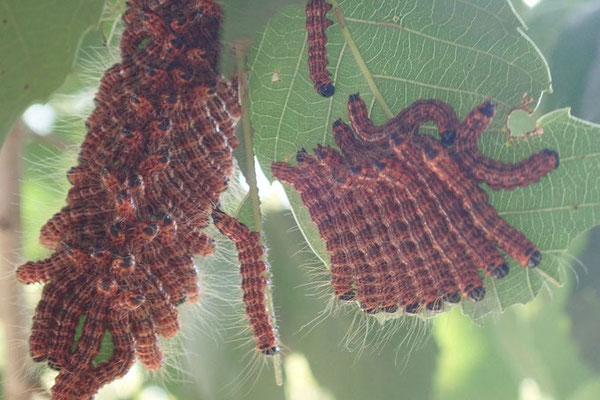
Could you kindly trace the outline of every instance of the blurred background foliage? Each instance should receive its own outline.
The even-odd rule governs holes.
[[[285,357],[285,386],[275,387],[271,366],[253,358],[249,332],[245,331],[234,252],[231,245],[217,235],[220,251],[216,256],[199,261],[207,296],[199,309],[183,308],[183,331],[177,339],[164,343],[168,356],[164,370],[151,375],[136,365],[127,377],[102,390],[97,399],[375,399],[560,399],[579,400],[600,398],[600,296],[600,229],[593,230],[571,246],[572,268],[564,271],[567,283],[563,289],[543,290],[535,301],[525,306],[512,306],[504,314],[487,317],[478,327],[457,308],[427,324],[416,324],[411,320],[381,326],[346,309],[333,316],[327,313],[326,272],[309,250],[283,200],[279,186],[263,182],[261,186],[266,240],[275,281],[275,301]],[[55,55],[67,65],[61,72],[65,78],[55,78],[54,88],[30,92],[18,107],[37,102],[23,117],[26,125],[21,192],[23,259],[40,258],[48,253],[36,243],[40,226],[63,205],[67,186],[65,171],[75,162],[77,147],[84,135],[82,117],[92,108],[93,86],[106,66],[116,60],[114,29],[124,5],[120,0],[108,0],[101,20],[97,1],[74,1],[73,7],[57,7],[58,1],[47,1],[55,7],[37,24],[38,34],[55,44],[62,40],[39,26],[56,26],[58,17],[79,21],[80,29],[68,29],[71,38],[65,43],[80,43],[78,54]],[[529,28],[527,33],[547,58],[552,73],[554,93],[545,96],[534,118],[558,107],[572,106],[572,115],[600,123],[599,99],[600,87],[600,36],[598,32],[600,8],[599,0],[541,0],[534,5],[515,0],[513,4]],[[252,40],[269,17],[294,0],[263,0],[251,2],[224,0],[227,18],[224,36],[225,50],[237,39]],[[0,106],[3,129],[12,124],[6,110],[16,105],[9,93],[5,66],[14,66],[4,46],[11,29],[2,26],[5,15],[17,1],[0,3],[0,46],[4,58],[0,63]],[[9,69],[21,79],[37,72],[58,49],[40,45],[50,56],[32,52],[27,68]],[[40,376],[40,387],[51,386],[52,372],[29,363],[19,373]],[[7,367],[6,346],[18,346],[26,352],[26,339],[15,342],[0,341],[0,374]],[[31,313],[39,296],[39,287],[25,287],[27,307]],[[229,207],[234,208],[241,196],[242,187],[229,196]],[[225,70],[233,70],[233,57],[226,57]],[[73,10],[90,13],[85,17],[74,17]],[[25,13],[33,2],[20,0]],[[0,326],[0,336],[5,336],[7,326]],[[33,393],[30,398],[45,398]]]

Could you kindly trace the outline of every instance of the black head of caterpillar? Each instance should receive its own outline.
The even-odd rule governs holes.
[[[306,29],[308,38],[308,60],[309,74],[314,86],[318,93],[325,97],[329,97],[333,96],[335,92],[335,88],[331,80],[327,66],[328,62],[326,46],[327,42],[326,29],[334,23],[324,16],[331,10],[332,5],[322,0],[308,0],[306,7]]]
[[[241,114],[236,80],[224,81],[218,74],[220,6],[212,0],[131,0],[123,18],[126,26],[121,43],[122,61],[106,71],[96,98],[96,107],[85,123],[88,129],[76,166],[67,174],[72,187],[67,194],[67,205],[47,222],[41,232],[41,244],[55,251],[48,259],[24,264],[17,271],[17,278],[24,283],[47,282],[35,314],[29,343],[32,358],[60,371],[51,390],[55,399],[90,398],[103,385],[125,374],[136,356],[148,369],[159,369],[163,358],[157,336],[172,337],[180,327],[176,306],[200,299],[194,255],[209,255],[214,248],[213,241],[201,231],[210,223],[211,215],[232,172],[233,164],[232,150],[237,146],[234,127]],[[259,347],[266,355],[277,351],[275,329],[255,328]],[[109,359],[97,365],[93,361],[98,353],[106,330],[113,336],[113,352]],[[265,287],[248,284],[245,288],[254,295]],[[75,341],[76,326],[85,316],[81,336]],[[256,323],[254,311],[249,310],[250,324]]]
[[[297,166],[277,161],[272,166],[273,175],[297,189],[331,255],[331,283],[336,296],[342,301],[358,301],[365,313],[396,313],[399,309],[411,315],[422,311],[438,313],[445,303],[457,303],[462,297],[479,302],[486,296],[479,269],[497,280],[509,274],[509,266],[498,249],[502,249],[521,265],[532,268],[541,262],[541,253],[525,235],[508,224],[489,203],[487,195],[477,184],[483,182],[505,188],[527,185],[538,180],[559,166],[557,152],[545,149],[516,164],[503,163],[483,156],[477,149],[477,138],[486,128],[494,113],[494,105],[488,101],[478,106],[460,123],[451,107],[439,100],[418,100],[383,125],[377,126],[369,119],[366,104],[357,93],[349,97],[348,108],[353,130],[341,120],[334,122],[332,134],[341,153],[330,147],[318,146],[314,156],[302,149],[297,155]],[[441,140],[418,134],[420,124],[431,121],[437,125]]]

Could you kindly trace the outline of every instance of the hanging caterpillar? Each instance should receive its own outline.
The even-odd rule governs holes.
[[[221,212],[212,214],[233,170],[232,150],[239,145],[233,130],[242,112],[238,103],[237,80],[225,81],[218,74],[220,6],[211,0],[130,0],[123,18],[126,27],[121,42],[122,61],[106,70],[95,100],[96,107],[86,122],[87,131],[76,166],[66,173],[71,186],[67,196],[67,205],[44,225],[41,231],[40,243],[55,251],[48,259],[23,264],[16,273],[22,283],[46,282],[34,315],[29,344],[32,358],[60,371],[51,390],[54,399],[86,399],[95,394],[100,387],[126,373],[136,357],[149,369],[159,369],[163,358],[157,336],[172,337],[180,327],[177,306],[186,302],[197,302],[200,298],[194,255],[206,256],[214,252],[214,241],[203,232],[213,217],[219,229],[226,231],[224,217],[240,231],[232,238],[240,250],[243,281],[260,276],[254,284],[242,285],[245,300],[261,298],[269,282],[258,235]],[[267,355],[278,353],[277,333],[265,303],[245,301],[246,311],[260,351]],[[107,331],[112,336],[113,348],[109,360],[99,363],[94,362]],[[84,327],[76,340],[77,325]]]
[[[263,261],[264,249],[260,244],[260,235],[256,232],[252,232],[242,223],[224,213],[219,209],[215,209],[212,214],[215,226],[234,243],[238,252],[238,259],[240,263],[240,270],[242,277],[243,300],[248,318],[253,321],[252,328],[258,349],[265,355],[274,355],[279,351],[277,333],[274,323],[268,310],[268,304],[265,295],[265,288],[269,285],[269,281],[265,274],[269,269],[269,265]]]
[[[331,80],[327,67],[328,62],[326,46],[327,42],[326,29],[334,23],[324,16],[331,10],[332,5],[322,0],[309,0],[305,8],[306,16],[306,26],[308,45],[308,60],[309,74],[314,86],[318,93],[325,97],[331,97],[335,92],[335,88]]]

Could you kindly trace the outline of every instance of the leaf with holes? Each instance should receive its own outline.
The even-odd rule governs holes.
[[[476,318],[511,305],[531,301],[545,282],[560,283],[559,268],[570,242],[579,234],[600,223],[600,127],[571,117],[568,110],[558,110],[538,119],[536,132],[544,134],[511,141],[506,122],[511,111],[520,108],[532,112],[544,92],[550,92],[550,77],[546,61],[524,32],[524,27],[508,1],[453,0],[433,2],[423,0],[363,2],[356,0],[332,1],[333,9],[327,16],[336,22],[327,30],[329,69],[337,91],[333,97],[325,98],[316,93],[308,75],[304,8],[300,7],[289,8],[271,20],[257,43],[250,61],[249,92],[256,155],[263,169],[269,174],[271,162],[292,160],[300,148],[313,149],[318,143],[333,145],[331,126],[338,117],[347,120],[347,98],[358,91],[367,104],[375,123],[381,123],[415,100],[422,98],[438,98],[452,105],[461,119],[476,105],[490,97],[498,106],[496,117],[479,142],[481,151],[490,157],[509,162],[520,160],[543,148],[556,149],[562,158],[560,167],[538,183],[511,191],[488,191],[491,203],[508,222],[520,230],[543,251],[544,257],[542,266],[534,271],[512,264],[509,277],[495,282],[487,278],[488,296],[480,303],[463,302],[464,311]],[[315,225],[295,192],[286,188],[297,221],[314,252],[327,264],[329,258]],[[434,133],[431,125],[422,131]]]

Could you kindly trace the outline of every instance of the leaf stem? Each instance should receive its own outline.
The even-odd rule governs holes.
[[[247,46],[239,45],[235,49],[240,95],[240,102],[242,110],[242,130],[244,139],[245,155],[247,167],[246,176],[247,182],[249,186],[249,191],[248,195],[252,205],[252,210],[254,222],[254,230],[259,233],[262,232],[262,227],[260,201],[258,190],[255,166],[255,157],[253,143],[253,137],[249,109],[248,87],[245,69],[246,63],[246,52]],[[280,353],[272,356],[276,385],[280,386],[283,384],[282,365]],[[276,325],[276,318],[274,310],[273,294],[270,285],[266,285],[265,290],[266,304],[273,324]],[[265,278],[270,280],[272,276],[270,269],[267,269]]]
[[[563,287],[563,284],[546,272],[539,268],[533,268],[533,271],[537,273],[542,278],[555,286],[559,288]]]
[[[241,121],[244,140],[244,146],[246,166],[246,177],[249,187],[249,191],[248,195],[252,204],[253,218],[254,227],[256,231],[261,232],[262,228],[260,205],[255,167],[253,144],[252,130],[248,108],[248,99],[246,75],[244,70],[245,56],[243,51],[237,51],[236,55],[237,59],[237,70],[239,82],[240,94],[240,101],[242,109],[242,116]]]
[[[360,52],[347,27],[347,25],[340,8],[337,0],[331,0],[335,17],[339,25],[345,40],[350,50],[353,55],[358,66],[377,102],[382,108],[388,118],[393,118],[395,115],[389,107],[378,88],[370,71]]]

